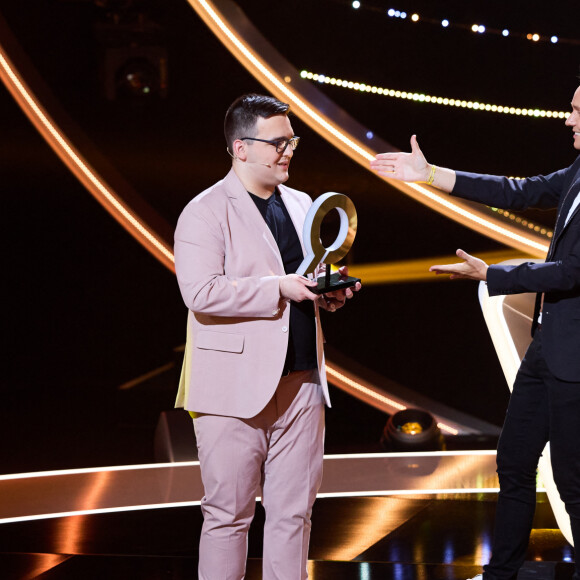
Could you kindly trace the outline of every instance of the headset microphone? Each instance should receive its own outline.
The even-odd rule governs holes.
[[[250,162],[246,161],[245,163],[252,164],[257,164],[262,165],[269,168],[273,167],[269,164],[257,162]],[[231,153],[229,149],[229,147],[226,148],[228,154],[232,159],[237,160],[239,159]]]

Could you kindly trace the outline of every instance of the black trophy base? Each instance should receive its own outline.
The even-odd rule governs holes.
[[[358,278],[350,276],[342,276],[338,271],[328,276],[325,275],[318,277],[318,285],[314,288],[309,288],[309,290],[316,294],[326,294],[326,293],[351,287],[362,280]]]

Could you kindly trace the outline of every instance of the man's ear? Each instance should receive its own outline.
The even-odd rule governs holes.
[[[233,150],[232,152],[234,157],[239,159],[242,161],[247,161],[247,153],[246,149],[247,145],[243,140],[238,139],[234,141],[232,146]]]

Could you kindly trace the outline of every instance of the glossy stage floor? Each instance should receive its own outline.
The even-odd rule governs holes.
[[[451,580],[472,578],[489,558],[497,485],[494,453],[465,451],[406,454],[335,455],[325,457],[325,480],[314,508],[309,567],[309,577],[315,580]],[[201,527],[199,465],[195,462],[0,476],[0,577],[5,580],[52,579],[196,579],[198,533]],[[544,493],[539,492],[534,528],[525,566],[518,579],[559,580],[571,579],[573,571],[573,551],[559,531]],[[261,579],[261,530],[264,515],[258,502],[256,516],[250,532],[247,579]]]

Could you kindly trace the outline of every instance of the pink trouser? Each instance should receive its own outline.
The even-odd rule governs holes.
[[[199,580],[239,580],[244,578],[247,554],[247,533],[254,514],[256,496],[261,494],[266,514],[263,547],[263,580],[297,580],[307,578],[307,563],[312,507],[322,479],[324,427],[324,402],[317,371],[296,371],[281,379],[273,398],[259,414],[250,419],[201,414],[194,419],[194,423],[205,495],[201,504],[204,517],[199,550]]]

